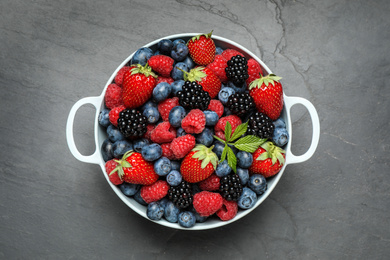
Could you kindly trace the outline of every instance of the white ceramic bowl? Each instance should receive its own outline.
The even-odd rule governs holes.
[[[103,142],[107,137],[105,129],[99,125],[98,120],[99,113],[104,107],[104,96],[108,85],[112,83],[117,72],[130,61],[134,53],[133,53],[123,61],[113,73],[107,82],[100,96],[83,98],[74,104],[69,113],[66,129],[66,134],[68,146],[71,152],[75,158],[83,162],[97,164],[101,167],[103,174],[111,188],[125,204],[140,215],[154,222],[169,227],[177,229],[194,230],[202,230],[220,227],[231,223],[245,216],[257,208],[270,194],[278,183],[284,172],[287,165],[306,161],[313,155],[317,147],[319,140],[320,127],[318,115],[314,106],[308,100],[298,97],[289,97],[284,94],[284,108],[281,115],[285,122],[290,138],[286,148],[286,158],[284,166],[278,174],[268,180],[268,188],[264,194],[258,197],[257,203],[251,209],[239,211],[236,217],[228,221],[221,221],[216,218],[210,219],[203,223],[197,223],[193,228],[184,228],[176,223],[171,223],[163,219],[156,221],[151,220],[146,215],[146,207],[139,204],[132,198],[123,195],[119,188],[114,185],[109,181],[108,176],[105,172],[105,162],[101,154],[100,149]],[[73,125],[75,116],[78,109],[85,104],[92,104],[96,109],[94,124],[95,152],[91,155],[82,155],[78,150],[75,144],[73,133]],[[311,117],[313,130],[311,144],[307,152],[302,155],[298,156],[293,155],[291,151],[292,133],[292,127],[290,115],[291,107],[296,104],[300,104],[306,107]],[[244,47],[239,44],[225,38],[217,36],[212,36],[216,45],[224,49],[229,48],[235,49],[244,54],[247,58],[251,57],[258,61],[268,74],[272,73],[270,69],[255,55]],[[163,39],[184,39],[185,41],[200,33],[186,33],[173,35],[158,39],[144,46],[156,51],[158,42]]]

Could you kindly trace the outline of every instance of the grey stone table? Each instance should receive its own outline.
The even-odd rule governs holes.
[[[0,82],[1,90],[0,117],[0,259],[291,259],[390,259],[390,182],[389,178],[390,86],[390,2],[386,0],[364,1],[333,0],[207,1],[178,0],[174,1],[91,1],[1,0],[0,5]],[[128,55],[146,43],[168,35],[186,32],[208,32],[213,29],[214,34],[234,40],[258,55],[276,74],[281,75],[286,95],[303,97],[314,103],[320,117],[321,135],[319,146],[311,159],[301,164],[289,165],[277,187],[263,204],[245,218],[218,229],[191,232],[170,229],[144,219],[127,207],[111,190],[98,166],[77,161],[69,152],[65,136],[66,121],[70,108],[81,98],[100,94],[109,76]],[[78,148],[84,154],[90,154],[95,150],[93,128],[95,111],[92,106],[83,106],[76,115],[75,137]],[[308,150],[312,128],[309,115],[301,105],[292,108],[293,134],[293,152],[298,155]]]

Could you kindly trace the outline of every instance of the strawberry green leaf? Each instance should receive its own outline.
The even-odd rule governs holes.
[[[263,144],[266,140],[267,139],[262,139],[256,136],[252,135],[248,135],[240,139],[233,144],[237,149],[251,153],[255,152],[258,147]]]
[[[260,156],[255,159],[261,161],[268,159],[269,157],[267,152],[263,152]]]
[[[231,142],[235,140],[241,136],[246,133],[248,126],[248,121],[245,123],[241,124],[238,126],[236,128],[234,132],[229,141],[231,141]]]
[[[228,164],[232,169],[236,174],[236,172],[237,159],[232,149],[228,146],[227,147],[227,154]]]
[[[225,127],[225,138],[227,142],[229,142],[231,137],[232,131],[232,127],[229,121],[227,121]]]

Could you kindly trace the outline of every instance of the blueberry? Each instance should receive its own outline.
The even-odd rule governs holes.
[[[158,84],[157,85],[153,90],[153,97],[155,101],[160,102],[164,100],[170,95],[171,91],[172,88],[170,84],[166,82],[162,82]]]
[[[201,223],[205,222],[206,221],[208,217],[204,216],[200,216],[198,212],[192,207],[190,210],[195,216],[196,220],[196,222]]]
[[[187,55],[187,59],[186,57],[183,61],[186,65],[187,64],[188,69],[191,69],[195,67],[195,64],[193,60],[188,56]]]
[[[114,157],[120,159],[118,158],[122,158],[122,157],[127,151],[132,150],[133,150],[133,146],[132,143],[126,140],[119,140],[114,143],[112,148],[113,154]]]
[[[106,162],[114,158],[112,148],[113,144],[108,138],[104,140],[101,146],[101,153],[104,161],[106,161]]]
[[[180,43],[185,44],[186,44],[186,41],[182,39],[177,39],[173,41],[173,48],[178,44]]]
[[[221,52],[225,51],[220,47],[216,47],[216,55],[219,55],[223,53]]]
[[[196,218],[194,214],[190,211],[183,211],[185,212],[181,212],[178,216],[178,222],[180,226],[187,228],[189,228],[194,226],[196,222]]]
[[[172,162],[171,160],[171,170],[180,170],[181,163],[180,162],[180,161],[173,160]]]
[[[243,151],[239,151],[237,154],[237,165],[242,168],[245,169],[249,168],[252,164],[253,160],[253,157],[251,153]]]
[[[168,201],[165,207],[164,212],[164,218],[168,221],[172,223],[174,223],[178,222],[178,216],[180,212],[180,210],[172,201]]]
[[[273,140],[276,145],[281,147],[288,143],[289,135],[286,129],[287,128],[276,128],[274,131],[273,136]]]
[[[242,185],[246,185],[248,183],[249,177],[249,173],[248,169],[245,169],[238,167],[236,168],[236,172],[240,179]]]
[[[180,126],[177,130],[177,137],[183,136],[187,134],[183,128],[181,127]]]
[[[204,145],[208,147],[211,146],[214,140],[214,131],[211,129],[206,127],[201,133],[196,136],[196,142]]]
[[[153,52],[150,48],[146,47],[141,47],[143,48],[138,49],[133,56],[132,59],[131,63],[134,64],[139,64],[143,66],[145,66],[145,65],[150,58],[152,55],[153,57]]]
[[[273,122],[275,129],[278,128],[286,128],[286,125],[283,119],[282,118],[278,118],[277,120]]]
[[[106,109],[101,110],[99,114],[98,121],[100,125],[104,127],[108,127],[110,125],[109,116],[109,111],[111,110],[104,108]]]
[[[184,80],[178,80],[174,81],[172,84],[171,82],[172,91],[170,92],[174,93],[172,94],[176,96],[177,92],[182,91],[182,88],[185,82]]]
[[[148,218],[152,220],[160,220],[164,214],[164,210],[160,203],[156,202],[150,202],[152,203],[148,204],[146,213]]]
[[[215,174],[219,177],[223,177],[229,175],[231,173],[232,169],[228,164],[227,160],[222,161],[224,162],[219,163],[215,171]]]
[[[166,197],[158,201],[161,206],[165,209],[166,206],[169,201],[170,200]]]
[[[204,111],[204,112],[206,120],[206,126],[215,126],[217,123],[219,119],[219,117],[217,113],[213,111],[208,110]]]
[[[130,197],[136,194],[140,189],[141,185],[137,184],[134,184],[125,182],[117,186],[119,187],[119,188],[123,194]]]
[[[257,201],[257,197],[256,193],[249,188],[248,187],[244,187],[242,193],[237,202],[239,208],[244,209],[248,209],[253,207]]]
[[[124,140],[125,138],[121,132],[120,132],[118,128],[117,128],[112,124],[108,126],[106,131],[109,139],[110,139],[110,141],[114,143],[115,142],[119,140]]]
[[[225,146],[222,142],[218,141],[215,141],[214,144],[214,148],[212,150],[221,160],[221,156],[223,152],[223,150]]]
[[[235,94],[235,90],[232,88],[228,87],[225,87],[221,88],[221,89],[218,94],[218,97],[221,102],[221,103],[225,105],[227,102],[230,95]]]
[[[146,145],[143,147],[141,153],[143,158],[147,161],[154,161],[158,159],[162,156],[162,149],[160,145],[156,143],[151,143],[153,144]]]
[[[171,57],[176,61],[183,61],[187,56],[189,52],[187,45],[184,43],[177,43],[179,44],[174,44],[172,49],[171,52]]]
[[[142,107],[141,109],[142,111],[149,108],[153,107],[157,108],[158,105],[152,100],[148,100]]]
[[[236,93],[244,93],[246,90],[247,89],[245,81],[241,86],[238,86],[233,83],[233,82],[229,81],[227,84],[227,88],[228,87],[232,88],[235,92]]]
[[[158,42],[157,47],[161,54],[169,55],[173,47],[173,42],[171,40],[167,39],[163,39]]]
[[[149,144],[149,140],[145,138],[140,138],[133,141],[133,148],[136,152],[141,153],[142,149],[144,146]]]
[[[186,63],[182,62],[179,62],[174,65],[174,66],[171,73],[171,77],[175,80],[182,80],[184,79],[184,75],[183,71],[189,72],[189,69]]]
[[[256,193],[256,194],[261,195],[267,190],[267,185],[266,178],[262,175],[258,174],[254,174],[249,178],[248,187]]]
[[[136,201],[140,204],[145,206],[148,205],[141,196],[140,193],[141,189],[139,189],[134,195],[133,197],[135,201]]]
[[[176,127],[180,127],[182,119],[186,116],[186,110],[181,106],[177,106],[172,108],[169,114],[169,118],[168,119],[171,126]]]
[[[168,174],[171,170],[171,162],[168,158],[164,157],[161,157],[161,158],[155,161],[154,165],[154,169],[157,175],[162,176],[164,176]]]
[[[145,109],[144,109],[142,113],[147,119],[148,123],[153,124],[157,123],[160,118],[160,115],[157,107],[149,107]]]
[[[182,176],[178,170],[173,170],[166,176],[166,180],[169,185],[174,186],[178,186],[182,181]]]

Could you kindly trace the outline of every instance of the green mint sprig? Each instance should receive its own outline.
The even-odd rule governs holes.
[[[249,135],[242,137],[246,132],[248,127],[248,122],[241,124],[237,126],[234,132],[234,134],[230,122],[226,122],[224,134],[226,141],[214,135],[214,138],[221,142],[225,145],[224,149],[222,153],[220,163],[227,159],[228,164],[233,170],[236,174],[237,166],[237,159],[231,147],[229,146],[233,146],[239,150],[251,153],[255,152],[258,147],[264,143],[268,139],[263,139],[258,137],[254,135]]]

